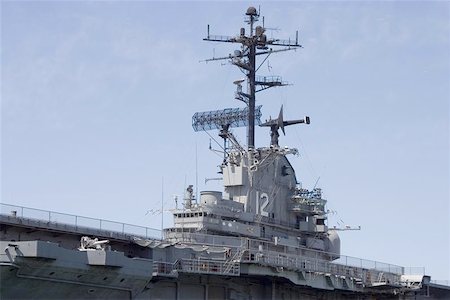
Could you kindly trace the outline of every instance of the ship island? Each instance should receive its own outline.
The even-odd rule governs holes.
[[[256,94],[265,90],[286,85],[280,76],[261,76],[256,74],[267,56],[302,48],[297,34],[292,39],[284,40],[268,37],[259,12],[254,6],[245,11],[245,25],[233,36],[212,35],[208,24],[205,41],[238,44],[237,49],[231,54],[205,60],[210,61],[225,61],[240,69],[246,76],[233,82],[235,89],[234,97],[242,106],[237,108],[219,108],[215,110],[194,113],[191,124],[195,132],[216,131],[222,156],[218,166],[219,179],[223,184],[223,191],[201,191],[197,198],[193,185],[187,185],[181,203],[172,210],[174,222],[172,227],[164,229],[162,238],[153,229],[78,216],[3,203],[0,217],[1,233],[1,280],[0,299],[450,299],[450,287],[431,282],[431,275],[405,273],[405,267],[346,256],[341,253],[339,231],[346,228],[329,227],[327,220],[328,210],[320,188],[315,187],[308,189],[299,184],[295,171],[287,157],[300,154],[298,149],[280,145],[281,133],[286,134],[286,127],[299,125],[307,127],[315,118],[306,116],[293,120],[285,120],[282,106],[276,117],[262,121],[262,105],[256,105]],[[246,127],[247,145],[240,144],[232,129],[238,127]],[[255,129],[267,131],[266,146],[256,146]],[[98,222],[98,226],[87,226],[83,223],[88,219]],[[37,211],[44,217],[33,217]]]

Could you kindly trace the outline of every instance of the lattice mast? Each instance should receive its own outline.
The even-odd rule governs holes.
[[[281,79],[281,77],[257,77],[255,74],[271,53],[292,50],[302,46],[298,44],[298,31],[296,34],[295,43],[290,40],[283,40],[271,38],[269,40],[265,34],[264,21],[262,26],[254,26],[259,19],[260,13],[253,7],[248,7],[246,14],[246,21],[249,25],[249,35],[246,35],[245,28],[241,28],[239,36],[235,37],[210,35],[208,24],[207,37],[202,40],[218,42],[241,43],[241,50],[237,50],[225,57],[213,58],[204,61],[227,60],[231,60],[232,64],[237,66],[246,74],[248,85],[247,93],[242,92],[242,81],[237,81],[233,82],[237,85],[236,99],[240,100],[246,103],[248,107],[248,121],[247,144],[248,149],[255,149],[255,111],[256,93],[271,87],[286,85]],[[256,68],[256,57],[259,55],[266,55],[260,65]],[[281,46],[285,48],[277,49],[275,50],[268,46]],[[257,91],[257,86],[260,87]]]

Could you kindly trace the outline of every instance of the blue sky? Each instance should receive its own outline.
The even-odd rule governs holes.
[[[242,77],[241,73],[229,64],[198,62],[213,55],[226,55],[235,49],[232,45],[202,42],[209,23],[213,34],[236,35],[243,24],[244,13],[249,5],[260,6],[267,28],[269,37],[293,38],[297,29],[303,49],[271,56],[261,70],[261,75],[282,75],[292,86],[270,90],[259,95],[258,104],[263,104],[263,118],[276,115],[283,104],[286,118],[311,117],[311,126],[289,126],[279,144],[299,148],[301,157],[292,157],[291,161],[304,187],[312,187],[318,178],[330,209],[339,213],[330,217],[330,226],[342,219],[346,224],[361,225],[362,231],[341,233],[343,254],[407,266],[424,266],[434,279],[450,279],[449,166],[450,31],[449,2],[187,2],[115,1],[79,2],[1,1],[1,113],[2,127],[1,202],[101,218],[151,227],[160,227],[160,216],[145,215],[146,210],[161,206],[161,181],[163,176],[166,207],[173,206],[172,194],[181,194],[186,184],[195,184],[197,147],[199,190],[221,189],[216,182],[203,183],[206,177],[215,177],[220,158],[208,150],[210,136],[192,131],[191,118],[194,112],[241,106],[234,98],[233,81]],[[268,130],[260,129],[256,136],[257,146],[269,145]],[[165,226],[171,226],[170,213],[165,213]],[[245,142],[245,131],[236,130],[240,140]]]

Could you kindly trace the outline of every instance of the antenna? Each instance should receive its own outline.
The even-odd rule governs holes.
[[[164,237],[163,229],[164,225],[164,177],[162,177],[161,188],[161,203],[162,201],[161,208],[161,239],[165,238]]]
[[[270,127],[271,131],[271,145],[276,146],[278,146],[278,140],[279,136],[278,129],[282,128],[281,129],[284,135],[285,135],[285,131],[283,127],[302,123],[309,124],[310,124],[310,118],[307,116],[303,119],[298,120],[284,121],[283,116],[283,106],[281,106],[281,107],[278,118],[276,119],[271,119],[262,124],[259,125],[265,127]]]
[[[320,177],[319,175],[314,185],[313,189],[315,189],[316,188],[318,183],[320,179]]]
[[[248,107],[248,119],[247,123],[248,130],[247,139],[248,149],[255,149],[255,136],[256,104],[255,106],[256,99],[255,95],[257,91],[256,88],[257,84],[262,87],[259,91],[272,87],[285,85],[280,78],[259,80],[256,79],[256,57],[259,55],[267,55],[266,60],[269,55],[278,52],[292,50],[301,46],[296,38],[294,43],[290,40],[284,40],[269,38],[264,34],[265,30],[263,17],[263,26],[254,26],[259,19],[260,13],[255,7],[249,7],[246,12],[245,22],[249,25],[248,35],[245,34],[245,29],[241,27],[240,34],[236,37],[217,35],[210,35],[208,26],[207,38],[202,39],[208,41],[232,43],[237,43],[242,45],[242,51],[235,51],[235,53],[227,56],[205,60],[205,62],[219,60],[229,60],[234,65],[240,68],[243,73],[247,76],[248,84],[248,89],[247,93],[240,93],[240,97],[245,97],[245,99],[238,98],[246,103]],[[281,46],[285,48],[274,50],[268,46]]]
[[[235,148],[239,149],[240,152],[245,151],[229,130],[229,128],[237,127],[248,126],[249,122],[249,108],[245,108],[229,108],[222,110],[199,112],[195,113],[192,118],[192,124],[194,131],[220,129],[219,137],[223,138],[224,164],[226,163],[227,151],[227,139],[232,143]],[[261,105],[255,108],[253,123],[261,124]],[[240,84],[239,79],[236,83]]]
[[[229,128],[247,126],[249,123],[249,108],[228,108],[226,109],[213,111],[199,112],[195,113],[192,118],[192,124],[194,131],[208,130],[219,129],[223,129],[224,126],[228,126]],[[261,124],[261,106],[256,106],[253,115],[253,122],[259,125]]]
[[[178,195],[175,194],[173,195],[172,196],[175,203],[175,209],[178,209]]]
[[[196,180],[195,197],[196,203],[198,203],[198,150],[197,143],[196,141],[195,148],[195,170]]]

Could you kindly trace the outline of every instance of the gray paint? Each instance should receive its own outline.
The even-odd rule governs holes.
[[[309,123],[309,119],[284,122],[281,111],[278,119],[269,122],[272,132],[271,147],[255,148],[254,137],[255,111],[255,89],[257,85],[269,87],[283,85],[281,80],[262,83],[255,80],[255,64],[257,54],[273,52],[267,46],[300,46],[286,41],[267,39],[261,27],[254,32],[252,27],[248,36],[230,37],[208,36],[207,40],[242,43],[249,50],[223,58],[246,70],[249,87],[248,96],[242,92],[238,95],[247,98],[249,106],[248,119],[248,147],[240,146],[225,123],[219,135],[231,144],[221,165],[224,192],[202,192],[199,204],[195,203],[193,186],[187,188],[183,208],[174,210],[174,226],[165,230],[163,240],[117,232],[32,219],[16,215],[1,215],[0,267],[2,278],[0,293],[1,298],[69,298],[96,299],[100,298],[141,299],[318,299],[352,298],[357,299],[385,297],[404,299],[423,296],[431,287],[422,278],[413,284],[402,281],[403,267],[394,266],[384,269],[359,265],[343,263],[340,251],[340,241],[336,230],[327,228],[325,202],[319,189],[307,190],[298,185],[295,172],[286,155],[299,153],[297,149],[282,148],[278,144],[278,129],[297,123]],[[94,238],[111,240],[107,248],[79,251],[79,242],[84,235]],[[251,27],[258,17],[256,9],[248,8]]]

